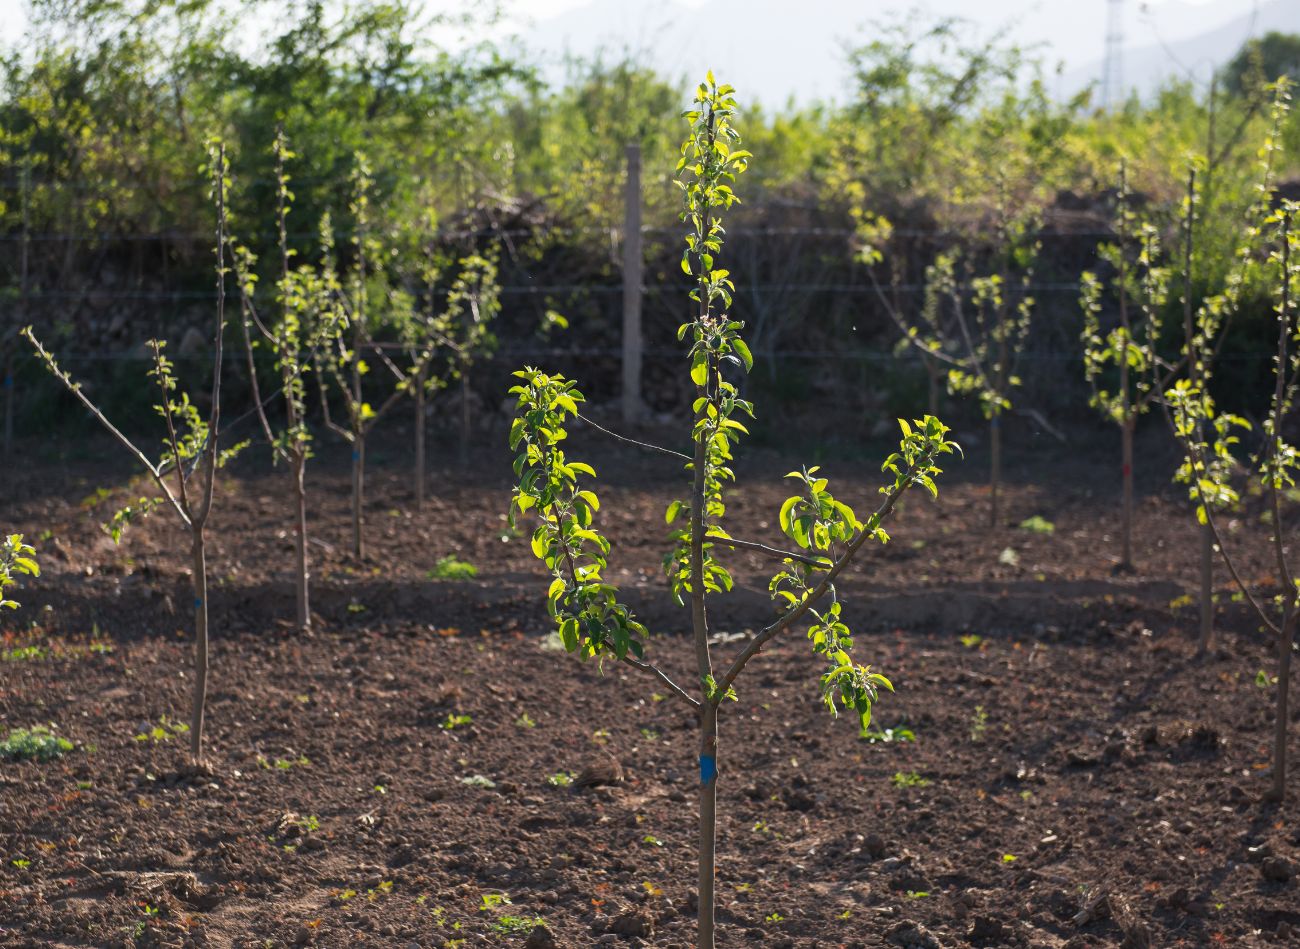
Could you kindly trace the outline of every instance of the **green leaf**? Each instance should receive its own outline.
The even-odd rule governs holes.
[[[698,386],[705,386],[708,376],[708,363],[707,356],[702,352],[698,352],[693,356],[690,375],[693,382]]]

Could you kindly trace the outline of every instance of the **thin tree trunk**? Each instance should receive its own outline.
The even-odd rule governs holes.
[[[1203,655],[1208,652],[1212,645],[1214,617],[1213,590],[1214,537],[1212,529],[1206,524],[1201,524],[1200,529],[1200,630],[1198,648],[1198,654]]]
[[[424,502],[425,482],[425,371],[422,365],[417,375],[415,395],[415,459],[414,484],[415,504],[417,509],[422,508]]]
[[[202,756],[209,656],[208,603],[204,530],[201,525],[192,530],[192,582],[194,594],[195,622],[194,657],[194,672],[195,676],[192,711],[190,724],[191,754],[195,765],[202,764]]]
[[[464,366],[460,374],[461,392],[461,406],[459,459],[462,467],[468,467],[470,429],[471,425],[469,399],[470,389],[468,375],[468,366]]]
[[[940,375],[939,369],[927,358],[925,362],[925,366],[928,378],[928,399],[929,415],[937,417],[939,414],[940,389],[939,385]]]
[[[363,531],[363,513],[364,495],[365,433],[356,431],[352,454],[352,513],[353,553],[355,557],[362,558],[365,554]]]
[[[1000,500],[999,496],[1001,476],[1001,449],[1000,416],[995,414],[990,418],[990,443],[991,449],[990,472],[990,487],[991,491],[990,506],[990,526],[997,527],[1000,519]]]
[[[718,712],[717,704],[710,699],[702,703],[700,714],[700,804],[698,874],[698,949],[715,949],[715,893],[716,831]]]
[[[1289,686],[1292,650],[1296,631],[1298,613],[1293,598],[1286,606],[1278,640],[1278,667],[1273,760],[1273,776],[1272,785],[1265,798],[1270,801],[1282,802],[1286,796],[1287,745],[1289,718]]]
[[[3,434],[4,455],[6,459],[12,459],[13,421],[14,415],[15,385],[12,353],[6,359],[3,383],[5,402]]]
[[[1125,420],[1122,426],[1122,477],[1123,487],[1122,510],[1122,551],[1120,569],[1130,571],[1134,569],[1133,561],[1132,538],[1134,505],[1133,448],[1135,421],[1131,416]]]
[[[299,450],[292,458],[297,514],[295,538],[296,554],[296,595],[298,628],[303,631],[310,631],[311,627],[309,596],[309,568],[307,548],[307,510],[305,484],[305,473],[306,455]]]

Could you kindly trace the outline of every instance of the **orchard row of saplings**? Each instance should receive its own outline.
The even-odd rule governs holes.
[[[917,486],[936,496],[940,457],[958,451],[946,425],[932,415],[902,421],[899,448],[884,460],[879,505],[864,518],[832,494],[816,466],[790,473],[796,490],[778,512],[788,550],[732,536],[723,526],[733,451],[754,411],[738,385],[754,362],[739,323],[729,317],[735,283],[719,263],[724,242],[723,214],[740,200],[732,187],[754,157],[740,146],[733,89],[708,76],[684,117],[690,128],[676,169],[686,233],[681,266],[690,281],[688,318],[678,330],[695,396],[687,451],[660,448],[684,462],[685,492],[668,506],[667,578],[676,600],[690,612],[697,677],[680,685],[644,655],[646,630],[603,576],[611,544],[596,526],[600,504],[589,464],[567,457],[563,442],[584,401],[574,381],[530,367],[516,373],[517,414],[509,433],[517,481],[510,516],[534,518],[531,548],[551,574],[546,603],[565,648],[582,659],[615,660],[649,674],[698,715],[700,785],[698,946],[713,947],[715,838],[720,712],[749,661],[775,638],[799,626],[826,663],[819,693],[832,714],[849,709],[866,729],[880,689],[893,690],[888,678],[855,660],[835,581],[868,542],[888,542],[884,525],[903,494]],[[1279,127],[1290,101],[1282,81],[1274,89],[1271,131],[1261,149],[1261,178],[1223,291],[1194,306],[1191,290],[1198,222],[1197,172],[1191,168],[1177,223],[1167,228],[1137,214],[1120,167],[1112,242],[1101,249],[1104,272],[1083,275],[1084,367],[1096,407],[1121,428],[1123,453],[1122,566],[1132,567],[1132,435],[1138,416],[1159,407],[1184,450],[1177,478],[1187,485],[1203,535],[1201,649],[1209,645],[1211,557],[1217,553],[1261,622],[1275,635],[1278,651],[1276,729],[1270,800],[1285,794],[1289,671],[1300,596],[1283,530],[1283,505],[1300,457],[1281,437],[1300,375],[1300,239],[1295,232],[1296,203],[1274,199]],[[195,688],[190,734],[195,765],[202,762],[208,642],[204,531],[213,505],[215,473],[244,445],[219,447],[228,282],[237,288],[240,342],[253,384],[253,410],[276,460],[284,463],[296,495],[296,617],[303,628],[310,626],[304,470],[312,450],[307,394],[317,388],[326,423],[353,446],[353,552],[362,554],[365,439],[377,421],[408,395],[416,399],[457,377],[490,340],[489,324],[499,305],[492,260],[464,258],[446,289],[434,292],[444,269],[430,256],[425,298],[369,289],[383,250],[371,227],[370,175],[359,157],[349,211],[355,223],[349,270],[338,272],[330,220],[322,222],[322,256],[315,264],[296,262],[284,236],[292,199],[284,163],[292,155],[282,134],[276,138],[279,251],[272,307],[259,311],[257,262],[234,234],[227,206],[230,183],[223,146],[211,146],[217,292],[210,411],[205,419],[180,388],[161,342],[150,343],[166,448],[156,462],[134,445],[58,366],[29,329],[24,332],[46,365],[150,475],[158,493],[121,510],[106,527],[117,540],[131,519],[167,508],[190,530],[195,613]],[[994,220],[998,247],[991,272],[976,272],[973,255],[941,253],[929,268],[921,312],[889,311],[931,371],[945,373],[950,391],[977,396],[991,428],[991,517],[999,518],[1000,418],[1011,406],[1018,361],[1036,306],[1029,292],[1038,247],[1034,211],[1009,211],[1003,200]],[[1242,447],[1247,422],[1219,410],[1208,391],[1225,332],[1249,291],[1264,288],[1274,302],[1277,336],[1273,394],[1261,429]],[[769,587],[780,616],[727,660],[714,661],[709,609],[733,584],[718,552],[727,549],[754,550],[779,562]],[[1219,522],[1239,500],[1233,477],[1244,467],[1272,509],[1268,527],[1282,589],[1257,589],[1244,582]],[[16,534],[0,550],[0,591],[38,570],[35,551]],[[1162,316],[1174,294],[1181,294],[1182,340],[1177,352],[1161,352]],[[393,377],[392,392],[376,408],[364,399],[362,382],[374,363]],[[864,262],[877,264],[888,221],[868,215],[862,229]],[[255,351],[273,353],[278,378],[265,398],[256,385]],[[417,428],[417,499],[423,484],[422,422]],[[266,409],[276,399],[283,405],[276,427]],[[328,413],[331,400],[345,408],[339,423]]]

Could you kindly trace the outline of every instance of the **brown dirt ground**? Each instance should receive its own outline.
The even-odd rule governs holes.
[[[18,474],[4,518],[39,542],[45,574],[22,590],[23,609],[1,620],[0,720],[5,728],[49,722],[77,748],[54,763],[0,763],[0,944],[20,946],[520,946],[539,917],[562,945],[690,946],[693,936],[695,737],[691,713],[633,670],[587,667],[547,646],[543,570],[502,519],[509,493],[508,455],[482,448],[469,470],[439,469],[425,510],[411,511],[406,443],[398,433],[373,454],[368,536],[382,554],[356,564],[347,555],[347,478],[339,448],[327,447],[311,471],[317,634],[308,640],[293,632],[286,475],[244,460],[222,482],[211,542],[214,647],[206,775],[185,769],[186,738],[148,739],[158,722],[186,719],[190,680],[188,588],[179,532],[160,514],[115,547],[97,527],[133,491],[112,447],[95,439],[52,449]],[[1280,860],[1300,861],[1295,780],[1289,805],[1265,807],[1273,689],[1255,682],[1274,652],[1220,578],[1219,646],[1206,660],[1193,659],[1195,533],[1180,495],[1151,476],[1139,508],[1139,574],[1115,577],[1111,441],[1010,458],[1014,487],[1004,525],[986,530],[982,462],[958,463],[937,504],[913,495],[890,527],[894,542],[867,555],[841,589],[861,657],[888,673],[899,690],[878,706],[879,726],[913,731],[914,742],[861,741],[850,721],[833,721],[816,699],[817,664],[797,634],[764,653],[748,670],[723,721],[719,884],[723,946],[1001,946],[1030,947],[1300,945],[1300,882],[1272,880]],[[666,596],[657,565],[664,546],[663,508],[683,484],[678,463],[579,437],[572,451],[602,468],[602,527],[615,541],[611,572],[655,633],[647,653],[680,681],[689,681],[686,615]],[[789,460],[760,450],[749,454],[728,512],[736,534],[771,542]],[[740,592],[713,605],[721,657],[772,614],[764,591],[771,564],[747,554],[732,556]],[[876,464],[843,456],[826,464],[843,497],[867,506]],[[1247,577],[1276,583],[1265,552],[1247,548],[1257,514],[1248,508],[1233,519]],[[447,553],[479,566],[476,580],[434,581],[427,573]],[[577,789],[553,778],[615,768],[625,776],[616,786]],[[1034,513],[1056,524],[1051,536],[1016,527]],[[17,659],[22,646],[39,646],[45,658]]]

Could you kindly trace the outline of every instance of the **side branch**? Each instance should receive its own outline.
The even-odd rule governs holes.
[[[715,535],[706,534],[704,541],[736,549],[752,550],[779,559],[790,559],[810,566],[824,568],[832,561],[825,557],[819,558],[777,548],[764,544]]]
[[[80,385],[76,383],[58,366],[53,357],[36,338],[30,327],[25,327],[21,332],[33,345],[42,361],[55,376],[147,471],[186,526],[190,526],[190,518],[167,484],[162,472],[150,462],[147,458],[103,413],[81,390]]]
[[[687,462],[691,462],[692,458],[683,453],[649,443],[643,442],[621,435],[606,428],[593,421],[581,413],[577,413],[577,417],[587,424],[601,432],[622,442],[638,447],[674,456]]]
[[[963,361],[939,349],[933,349],[926,345],[916,328],[911,326],[889,299],[876,276],[872,267],[868,265],[866,269],[874,292],[881,306],[899,329],[905,341],[924,356],[932,357],[941,362],[958,367],[963,366]]]
[[[661,669],[654,665],[631,656],[624,656],[621,661],[633,667],[649,673],[657,677],[671,691],[680,698],[696,709],[700,709],[700,702],[693,697],[669,678]]]
[[[795,606],[758,634],[736,658],[719,681],[717,690],[719,694],[725,694],[748,662],[772,639],[783,632],[806,614],[811,608],[829,589],[837,577],[849,564],[872,534],[871,530],[864,528],[844,552],[833,564],[816,587]],[[913,476],[918,469],[929,463],[931,457],[927,456],[907,470],[905,476],[889,491],[885,499],[868,523],[874,522],[878,527],[891,512],[902,495],[911,485]]]
[[[1196,494],[1215,542],[1219,549],[1220,555],[1235,583],[1252,607],[1262,622],[1276,635],[1280,634],[1281,629],[1264,608],[1240,575],[1233,559],[1229,553],[1214,517],[1211,505],[1205,495],[1200,483],[1200,479],[1196,478]],[[1195,463],[1202,472],[1205,468],[1203,457],[1199,452],[1188,445]],[[1280,525],[1274,524],[1275,530],[1280,531]],[[1194,468],[1193,477],[1198,473]]]

